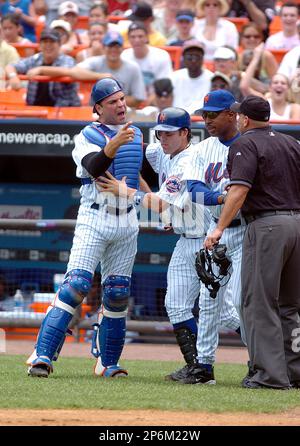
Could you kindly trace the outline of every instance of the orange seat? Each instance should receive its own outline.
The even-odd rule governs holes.
[[[17,104],[22,105],[26,105],[26,88],[22,88],[19,90],[1,90],[0,93],[0,104],[11,104],[15,105]]]
[[[36,53],[39,49],[39,45],[36,43],[24,43],[26,44],[18,43],[11,43],[11,45],[15,47],[21,57],[28,57]]]
[[[95,83],[95,81],[80,81],[79,84],[79,95],[81,102],[82,105],[84,106],[89,105],[90,101],[91,92],[92,88]]]
[[[89,17],[87,16],[79,16],[76,24],[75,29],[83,29],[87,30],[89,27]]]
[[[289,50],[283,49],[272,49],[274,50],[269,50],[274,56],[275,57],[278,64],[280,64],[283,58],[288,51]]]
[[[223,18],[230,21],[231,22],[235,25],[239,33],[240,33],[244,25],[247,25],[245,24],[249,23],[249,19],[246,17],[221,17]]]
[[[60,107],[58,111],[57,119],[64,120],[85,121],[93,121],[93,117],[92,108],[91,106],[84,106],[80,107]]]
[[[174,70],[177,70],[181,68],[181,61],[182,51],[182,47],[178,46],[162,46],[158,48],[160,48],[163,49],[168,52],[171,58]]]
[[[5,104],[1,103],[0,108],[0,118],[24,117],[34,117],[46,119],[57,119],[59,109],[58,107],[36,106],[32,106],[20,104]]]
[[[280,31],[282,31],[282,25],[280,16],[275,15],[272,20],[269,27],[269,34],[271,35],[276,33]]]
[[[213,72],[215,71],[215,66],[213,61],[208,60],[204,60],[204,68],[205,68]]]

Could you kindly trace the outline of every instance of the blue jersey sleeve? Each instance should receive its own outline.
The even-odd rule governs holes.
[[[203,204],[207,206],[219,205],[218,204],[218,198],[221,194],[221,192],[217,191],[218,192],[212,191],[206,186],[206,184],[200,181],[190,180],[188,180],[187,183],[188,192],[191,193],[192,201],[196,203]],[[203,201],[202,196],[204,196],[204,200]]]

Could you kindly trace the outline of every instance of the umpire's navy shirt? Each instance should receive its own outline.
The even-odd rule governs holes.
[[[270,126],[248,130],[230,146],[227,167],[230,178],[230,184],[239,184],[247,186],[250,188],[242,209],[243,214],[254,214],[258,212],[273,210],[300,210],[300,143],[293,137],[272,130]]]

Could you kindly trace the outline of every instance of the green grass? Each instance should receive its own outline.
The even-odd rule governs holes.
[[[108,379],[96,378],[92,373],[94,361],[90,359],[78,358],[60,358],[55,365],[55,371],[49,379],[28,378],[24,364],[26,357],[20,356],[0,355],[0,408],[15,408],[46,409],[56,408],[109,409],[153,409],[186,411],[237,412],[241,411],[248,412],[270,413],[279,412],[300,406],[300,394],[298,390],[285,391],[244,389],[240,387],[240,382],[247,370],[244,365],[219,364],[214,368],[217,381],[217,386],[182,385],[164,380],[164,375],[177,368],[180,364],[175,362],[153,361],[122,361],[122,365],[128,367],[130,377],[122,379]]]

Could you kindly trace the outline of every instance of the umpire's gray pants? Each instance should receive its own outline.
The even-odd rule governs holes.
[[[251,365],[256,372],[252,381],[268,386],[282,388],[295,381],[300,382],[300,342],[295,338],[300,336],[299,310],[300,306],[300,214],[295,215],[277,215],[258,219],[249,224],[244,238],[242,264],[242,310]]]

